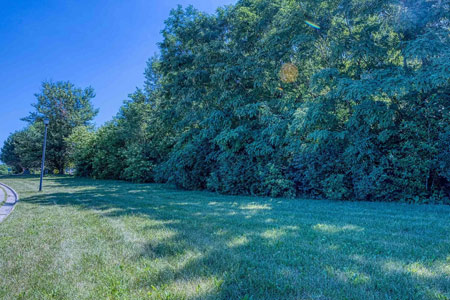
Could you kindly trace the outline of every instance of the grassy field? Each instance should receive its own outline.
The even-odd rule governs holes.
[[[154,184],[142,185],[113,181],[97,181],[67,177],[46,177],[44,193],[37,193],[38,177],[2,177],[0,181],[16,189],[21,199],[15,210],[0,226],[0,299],[322,299],[450,299],[450,206],[420,206],[386,203],[366,203],[221,196],[212,193],[179,191],[167,186]]]

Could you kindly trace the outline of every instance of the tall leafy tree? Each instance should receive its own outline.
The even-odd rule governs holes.
[[[66,137],[67,139],[76,127],[81,126],[90,126],[92,120],[99,111],[93,108],[91,100],[95,97],[94,90],[90,87],[83,89],[75,87],[71,82],[59,82],[43,82],[41,92],[35,95],[38,102],[32,104],[34,110],[24,120],[32,124],[41,132],[43,132],[44,126],[42,122],[43,118],[47,118],[51,121],[48,130],[48,142],[47,147],[48,151],[46,156],[48,163],[48,167],[57,170],[63,174],[68,158]]]
[[[0,158],[3,162],[12,167],[15,173],[28,172],[29,169],[36,168],[40,166],[42,150],[42,134],[35,126],[31,125],[24,129],[11,134],[5,142],[1,150]]]
[[[17,152],[16,151],[16,146],[18,138],[19,133],[17,132],[12,134],[11,134],[4,143],[4,144],[1,150],[0,156],[0,160],[12,167],[14,172],[17,173],[21,172],[25,169],[21,160]]]

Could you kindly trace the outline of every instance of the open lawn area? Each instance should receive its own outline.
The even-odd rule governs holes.
[[[0,181],[14,188],[21,198],[15,210],[0,226],[0,299],[324,299],[450,299],[450,207],[380,203],[222,196],[213,193],[183,191],[159,184],[134,184],[116,181],[99,181],[56,176],[45,178],[43,193],[37,193],[39,177],[1,177]]]

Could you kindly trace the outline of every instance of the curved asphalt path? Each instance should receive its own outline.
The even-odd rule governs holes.
[[[17,193],[10,187],[0,182],[0,186],[5,190],[7,195],[6,200],[0,208],[0,223],[12,212],[15,207],[15,206],[19,200],[19,197]],[[1,198],[3,195],[0,196]]]

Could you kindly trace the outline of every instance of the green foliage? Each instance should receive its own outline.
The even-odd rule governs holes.
[[[69,158],[69,148],[67,144],[68,138],[77,127],[91,127],[90,122],[98,112],[92,106],[91,101],[94,96],[93,88],[79,89],[69,82],[43,82],[41,93],[35,94],[37,102],[33,104],[34,110],[23,120],[28,122],[29,124],[25,129],[11,134],[5,142],[1,152],[1,157],[2,161],[13,167],[14,171],[18,173],[31,168],[39,168],[42,154],[42,146],[44,135],[44,128],[43,119],[47,118],[51,121],[48,130],[46,161],[46,167],[50,170],[55,170],[59,173],[64,173],[65,167],[74,162],[81,163],[82,151],[72,146],[72,152],[77,152],[74,158]],[[81,142],[71,139],[78,145],[84,147]]]
[[[134,94],[130,95],[130,100],[125,102],[119,113],[113,120],[94,132],[87,127],[77,127],[66,141],[70,146],[70,157],[76,168],[77,175],[105,179],[122,179],[137,182],[149,182],[154,181],[154,167],[162,161],[166,152],[168,138],[165,130],[162,125],[161,120],[155,117],[155,108],[156,103],[149,99],[154,99],[139,89]]]
[[[0,164],[0,175],[5,175],[9,174],[9,170],[8,166],[4,164]]]
[[[77,126],[91,126],[89,122],[94,118],[98,111],[92,107],[91,100],[95,96],[94,91],[91,87],[83,89],[78,88],[69,82],[43,82],[41,93],[35,94],[37,102],[32,105],[35,110],[30,113],[24,120],[30,123],[39,131],[41,144],[44,128],[42,122],[43,118],[47,118],[51,121],[48,130],[47,151],[46,155],[47,165],[49,169],[57,169],[59,173],[63,173],[69,159],[68,154],[68,148],[66,140]],[[18,155],[22,156],[32,150],[27,148]]]
[[[124,166],[123,159],[120,154],[120,150],[125,146],[124,142],[117,133],[117,129],[113,121],[100,128],[96,134],[94,148],[93,147],[94,155],[92,161],[92,172],[91,176],[95,178],[108,179],[119,179]]]
[[[95,155],[94,149],[95,143],[95,133],[87,127],[83,126],[78,126],[80,127],[75,128],[69,137],[67,137],[66,142],[68,146],[69,163],[76,166],[76,175],[85,177],[91,175],[93,171],[93,167],[92,162]]]
[[[39,167],[41,162],[43,136],[38,126],[30,125],[22,130],[11,134],[5,142],[1,152],[0,158],[3,162],[12,167],[14,173],[21,173],[30,169]]]
[[[291,196],[298,194],[321,197],[378,201],[447,202],[450,194],[450,70],[449,5],[442,0],[397,1],[393,0],[373,1],[350,0],[334,1],[243,0],[234,5],[219,9],[216,14],[207,15],[191,7],[174,9],[166,21],[159,56],[149,59],[145,73],[145,86],[130,96],[114,120],[97,131],[89,147],[92,151],[78,168],[83,169],[87,159],[92,169],[83,173],[99,178],[116,178],[139,182],[152,181],[167,181],[187,189],[206,189],[223,193],[274,196]],[[283,81],[280,72],[287,63],[298,68],[298,77],[292,82]],[[305,24],[306,19],[320,25],[320,31]]]
[[[22,165],[20,159],[17,154],[15,150],[17,141],[18,133],[18,132],[15,133],[10,135],[6,141],[5,141],[0,154],[0,160],[1,160],[5,163],[11,166],[16,173],[22,171]]]

